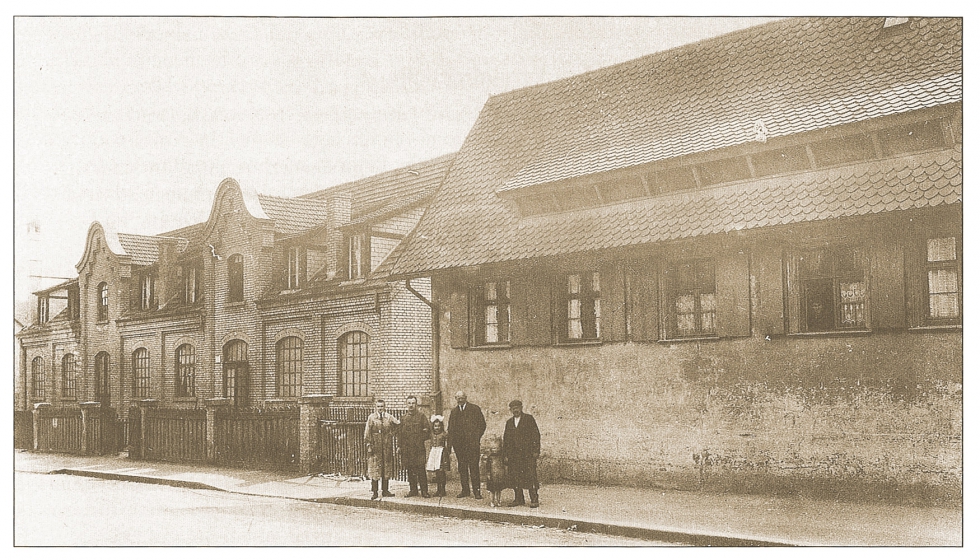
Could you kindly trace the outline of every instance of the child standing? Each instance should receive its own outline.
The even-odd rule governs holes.
[[[482,456],[482,463],[481,467],[484,475],[487,489],[490,494],[490,507],[499,507],[501,504],[501,496],[502,490],[506,485],[506,478],[502,452],[502,440],[500,436],[491,436],[486,453]]]
[[[447,436],[444,424],[444,417],[440,415],[432,415],[431,420],[432,427],[431,434],[431,446],[426,465],[426,470],[435,473],[435,480],[437,484],[437,488],[436,497],[446,497],[446,474],[449,469],[449,454],[446,448]]]

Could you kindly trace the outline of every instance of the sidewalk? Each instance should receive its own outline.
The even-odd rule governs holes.
[[[392,481],[391,488],[397,497],[372,502],[368,482],[321,476],[296,476],[292,474],[137,461],[116,457],[84,457],[15,451],[15,470],[38,473],[59,473],[260,495],[361,507],[376,507],[410,512],[568,529],[706,546],[758,546],[777,545],[828,546],[959,546],[962,542],[962,509],[908,507],[883,504],[858,504],[800,498],[703,493],[665,490],[547,484],[541,487],[541,508],[490,508],[486,491],[482,501],[466,498],[457,499],[458,484],[451,475],[447,498],[405,498],[408,484]],[[504,504],[513,499],[512,491],[504,491]]]

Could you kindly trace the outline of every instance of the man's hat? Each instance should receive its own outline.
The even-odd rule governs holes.
[[[519,407],[523,407],[523,403],[519,400],[515,399],[509,403],[509,408]]]

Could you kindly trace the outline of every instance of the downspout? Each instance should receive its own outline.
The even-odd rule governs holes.
[[[438,305],[426,298],[411,285],[411,279],[406,279],[405,284],[406,289],[428,306],[431,308],[432,346],[432,385],[430,395],[433,401],[433,414],[439,414],[443,411],[440,378],[440,313]]]

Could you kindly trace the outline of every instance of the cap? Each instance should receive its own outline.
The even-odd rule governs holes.
[[[519,400],[515,399],[509,403],[509,408],[519,407],[523,407],[523,403]]]

